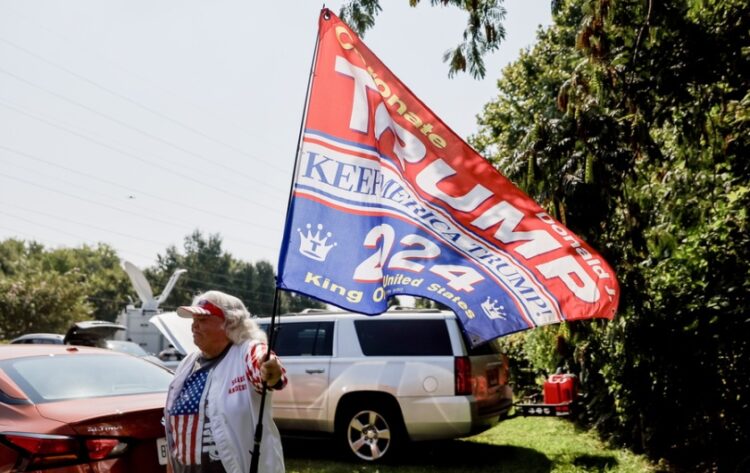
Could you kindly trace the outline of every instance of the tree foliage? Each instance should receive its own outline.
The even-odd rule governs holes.
[[[554,363],[568,363],[579,371],[589,390],[586,419],[612,438],[698,471],[730,468],[750,445],[750,320],[747,313],[750,286],[748,212],[750,205],[749,119],[750,115],[750,21],[746,3],[740,0],[659,2],[645,1],[573,0],[554,2],[554,26],[539,33],[538,43],[505,70],[498,84],[499,98],[485,106],[473,144],[547,209],[592,244],[615,266],[622,287],[621,311],[612,323],[569,323],[563,335],[571,347],[565,360],[545,360],[526,352],[538,369]],[[548,350],[554,352],[557,336],[547,337]]]
[[[469,71],[473,78],[485,78],[486,70],[483,57],[488,53],[497,50],[505,37],[505,30],[502,24],[506,14],[506,10],[503,6],[503,0],[430,0],[431,6],[454,6],[466,12],[468,16],[467,24],[462,36],[462,40],[455,48],[449,49],[443,54],[443,61],[449,64],[449,77],[453,77],[456,73]],[[361,36],[375,24],[375,18],[382,9],[380,5],[380,0],[350,0],[341,7],[339,17]],[[421,0],[409,0],[410,7],[416,7]]]
[[[79,282],[85,292],[87,301],[92,307],[91,317],[98,320],[114,321],[128,301],[128,295],[133,292],[130,282],[120,266],[120,259],[114,249],[106,245],[100,245],[96,247],[83,246],[79,248],[64,248],[48,251],[41,263],[41,271],[46,272],[53,272],[61,274],[74,273],[79,274]]]
[[[92,247],[48,249],[38,243],[10,239],[0,242],[0,340],[13,338],[24,333],[39,332],[65,333],[74,322],[90,319],[114,321],[130,301],[138,303],[138,298],[116,252],[111,247],[102,244]],[[162,308],[167,309],[189,303],[196,294],[212,289],[217,289],[239,296],[255,315],[271,315],[275,287],[275,272],[272,263],[261,261],[254,264],[236,259],[223,250],[221,238],[217,235],[204,236],[197,231],[185,238],[183,253],[172,247],[167,248],[164,255],[159,255],[156,267],[146,269],[145,274],[156,295],[163,289],[174,271],[181,268],[189,270],[180,279]],[[298,312],[306,308],[323,308],[324,304],[295,293],[279,292],[280,313]]]
[[[234,295],[242,300],[254,315],[271,315],[275,288],[275,273],[273,265],[266,261],[260,261],[254,264],[236,259],[222,248],[222,238],[217,234],[205,236],[197,230],[185,238],[182,253],[174,246],[167,248],[164,255],[157,255],[157,264],[152,268],[148,268],[145,273],[155,291],[162,289],[176,269],[188,270],[181,277],[163,305],[164,308],[172,308],[189,303],[197,295],[208,290],[218,290]],[[292,293],[280,292],[279,309],[281,313],[299,311],[305,308],[322,308],[323,304],[307,297]]]
[[[45,249],[41,244],[10,239],[0,243],[0,338],[11,338],[29,332],[49,332],[64,333],[73,322],[93,318],[113,321],[125,304],[129,286],[126,276],[119,266],[119,260],[113,250],[104,244],[94,247],[85,246],[75,249]]]
[[[78,275],[74,273],[62,274],[51,272],[42,272],[37,271],[18,275],[12,278],[0,278],[0,338],[10,339],[26,333],[46,332],[53,333],[64,333],[74,322],[90,318],[91,307],[87,304],[83,288],[77,283]]]

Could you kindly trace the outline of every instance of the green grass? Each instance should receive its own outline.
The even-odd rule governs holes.
[[[408,445],[398,460],[388,465],[370,465],[342,460],[333,440],[284,440],[286,468],[288,473],[489,473],[570,473],[577,472],[638,473],[655,471],[654,467],[645,459],[627,450],[610,448],[599,440],[592,433],[578,430],[572,423],[564,419],[535,417],[520,417],[505,421],[489,431],[467,439],[438,442],[421,442]]]

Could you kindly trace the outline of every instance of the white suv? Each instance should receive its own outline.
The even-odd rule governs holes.
[[[392,311],[375,317],[352,313],[313,311],[303,314],[281,316],[277,320],[278,329],[274,350],[280,356],[287,371],[289,383],[285,389],[274,393],[273,406],[275,423],[285,433],[321,432],[335,434],[348,452],[363,460],[378,461],[389,457],[407,440],[447,439],[468,436],[490,428],[507,415],[512,405],[512,390],[507,384],[508,365],[506,357],[495,350],[491,343],[470,350],[461,334],[456,317],[451,311]],[[266,330],[270,323],[270,318],[262,318],[257,321]]]

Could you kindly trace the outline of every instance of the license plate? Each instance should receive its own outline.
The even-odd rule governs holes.
[[[158,438],[156,441],[158,460],[160,465],[167,465],[167,459],[168,451],[166,438]]]

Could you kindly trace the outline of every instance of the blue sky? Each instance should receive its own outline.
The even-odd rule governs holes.
[[[170,244],[181,248],[184,237],[194,230],[222,234],[225,249],[241,260],[277,262],[294,157],[321,3],[300,0],[274,2],[275,9],[265,10],[240,0],[34,0],[0,0],[0,239],[15,238],[38,241],[51,248],[104,242],[115,248],[121,257],[142,268],[152,265]],[[441,54],[459,42],[466,18],[458,9],[423,6],[410,8],[406,0],[381,2],[385,8],[363,40],[396,75],[451,128],[464,138],[476,131],[476,116],[496,94],[495,84],[503,66],[516,59],[520,50],[533,44],[537,27],[551,24],[549,1],[506,0],[506,40],[498,51],[487,58],[488,74],[484,80],[475,80],[464,74],[449,80]],[[336,12],[342,2],[328,2],[327,6]]]

